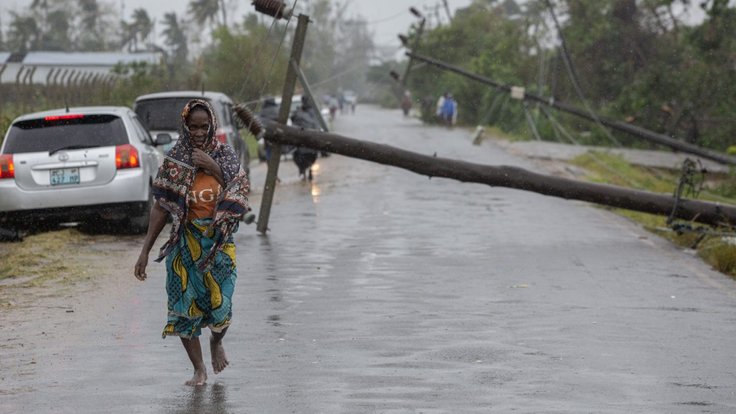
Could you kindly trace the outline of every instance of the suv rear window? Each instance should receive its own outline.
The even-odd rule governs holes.
[[[150,99],[142,100],[135,103],[135,111],[138,116],[146,128],[150,131],[178,131],[181,123],[181,113],[186,104],[192,99],[199,98],[194,96],[192,97],[170,98]],[[218,123],[222,125],[228,121],[223,112],[223,107],[216,102],[208,100],[215,111]]]
[[[47,118],[19,121],[11,126],[3,153],[22,153],[48,151],[72,146],[87,147],[115,146],[129,143],[123,120],[117,116],[105,114],[106,115],[84,115],[77,118],[51,120]]]

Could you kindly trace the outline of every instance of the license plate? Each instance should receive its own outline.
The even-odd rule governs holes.
[[[50,170],[50,183],[52,186],[74,184],[80,184],[80,172],[79,168],[66,168],[64,169],[54,169]]]

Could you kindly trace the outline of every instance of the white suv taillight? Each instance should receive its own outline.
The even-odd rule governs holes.
[[[215,133],[215,135],[216,139],[223,143],[227,143],[227,135],[224,129],[220,128],[218,128]]]
[[[13,154],[0,154],[0,179],[5,179],[14,178],[15,176],[13,157]]]
[[[140,167],[140,162],[139,155],[137,149],[133,146],[129,144],[116,146],[116,156],[115,154],[116,167],[117,169],[136,168]]]

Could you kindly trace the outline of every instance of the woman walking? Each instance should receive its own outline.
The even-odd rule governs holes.
[[[203,326],[211,329],[210,346],[213,370],[217,374],[227,366],[228,362],[222,343],[232,317],[232,296],[236,279],[235,247],[232,236],[238,227],[239,220],[249,210],[248,203],[249,181],[232,147],[213,138],[218,122],[208,101],[196,99],[186,104],[181,115],[182,123],[180,138],[174,147],[168,152],[153,184],[154,204],[151,211],[148,231],[134,271],[135,277],[142,281],[147,277],[146,270],[149,252],[170,215],[172,219],[171,232],[156,261],[166,259],[168,306],[168,319],[161,336],[178,335],[194,368],[194,376],[185,384],[193,386],[206,384],[207,375],[199,339]]]

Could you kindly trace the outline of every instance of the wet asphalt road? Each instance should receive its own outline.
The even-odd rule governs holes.
[[[165,319],[164,266],[151,264],[147,283],[135,282],[130,261],[129,279],[116,280],[114,293],[97,300],[96,310],[68,313],[64,331],[32,348],[33,369],[3,374],[7,391],[0,395],[0,412],[34,413],[530,413],[736,413],[736,283],[625,220],[589,205],[512,190],[429,178],[386,166],[334,156],[321,160],[313,185],[299,182],[289,161],[282,171],[268,237],[258,236],[254,226],[242,227],[236,237],[240,273],[235,296],[235,320],[224,342],[231,364],[221,375],[211,374],[207,386],[194,389],[181,385],[192,373],[178,339],[159,339]],[[428,154],[482,163],[532,166],[489,143],[474,148],[468,131],[424,127],[393,112],[362,106],[356,115],[337,118],[336,131]],[[254,186],[262,187],[265,170],[261,165],[253,170]],[[134,260],[139,245],[130,242],[127,254]]]

